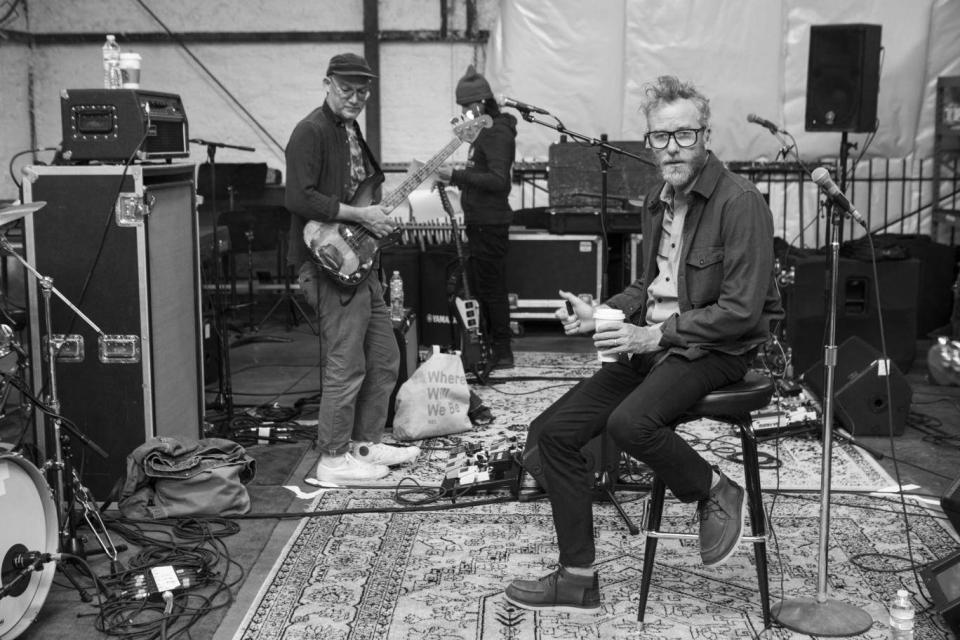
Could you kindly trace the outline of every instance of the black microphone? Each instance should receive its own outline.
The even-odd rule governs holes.
[[[189,142],[216,148],[225,148],[251,152],[255,151],[255,148],[245,146],[235,145],[219,142],[208,141],[200,138],[190,138]]]
[[[781,132],[780,128],[770,121],[760,117],[753,113],[747,115],[747,121],[753,123],[758,124],[768,129],[772,133],[776,134]]]
[[[832,179],[827,169],[823,167],[818,167],[812,171],[811,176],[813,180],[820,188],[824,190],[829,198],[849,215],[865,229],[869,230],[866,221],[853,205],[847,198]]]
[[[541,108],[518,101],[501,94],[497,96],[497,103],[502,107],[511,107],[523,112],[528,112],[550,115],[549,111]]]

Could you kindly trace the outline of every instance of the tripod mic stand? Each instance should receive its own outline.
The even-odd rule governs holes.
[[[214,290],[213,301],[214,329],[217,335],[219,356],[218,367],[218,392],[212,407],[218,410],[222,410],[224,414],[223,420],[229,425],[234,418],[234,411],[229,346],[227,335],[228,329],[224,318],[222,301],[219,227],[217,207],[216,168],[215,156],[218,148],[227,148],[252,152],[255,148],[190,138],[190,142],[206,146],[208,160],[210,167],[210,185],[211,209],[213,228],[212,259],[214,270]]]
[[[0,248],[16,259],[38,282],[43,303],[47,373],[48,398],[45,405],[38,403],[38,408],[50,414],[53,434],[54,458],[45,462],[42,469],[46,472],[52,470],[55,478],[54,491],[58,525],[59,552],[84,557],[83,541],[77,536],[76,523],[73,517],[72,508],[78,493],[83,504],[87,521],[105,552],[113,564],[117,559],[117,548],[113,543],[98,512],[90,507],[92,502],[72,463],[70,441],[64,430],[84,444],[104,459],[109,459],[107,452],[71,424],[62,419],[56,372],[56,359],[66,340],[59,342],[53,332],[51,306],[51,300],[53,293],[97,333],[101,341],[109,343],[110,338],[59,291],[53,285],[52,279],[42,275],[28,262],[14,250],[4,234],[0,233]],[[64,573],[86,602],[90,601],[90,597],[72,575],[64,569]]]

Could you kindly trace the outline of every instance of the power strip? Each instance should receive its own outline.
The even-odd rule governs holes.
[[[198,576],[195,570],[191,568],[175,567],[171,565],[162,565],[131,574],[126,578],[124,587],[117,596],[121,598],[143,599],[161,595],[166,592],[173,592],[189,588],[196,585],[198,581]]]

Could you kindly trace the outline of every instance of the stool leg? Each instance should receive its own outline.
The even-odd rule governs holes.
[[[766,518],[763,506],[758,457],[757,444],[752,432],[750,419],[746,418],[738,424],[741,434],[745,478],[752,532],[753,536],[762,537],[766,535]],[[771,624],[771,616],[769,598],[768,573],[766,547],[765,539],[754,542],[754,550],[759,591],[763,616],[764,628],[769,628]]]
[[[653,481],[650,497],[650,501],[646,527],[646,533],[639,604],[638,605],[638,620],[641,624],[644,620],[645,610],[649,592],[658,541],[658,537],[650,536],[650,532],[659,532],[664,504],[666,487],[663,481],[655,475]]]

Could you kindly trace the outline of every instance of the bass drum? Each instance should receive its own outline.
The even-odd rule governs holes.
[[[58,524],[54,500],[43,476],[31,463],[18,454],[0,452],[0,512],[5,523],[0,529],[0,553],[2,557],[2,587],[7,593],[0,601],[0,639],[6,640],[18,637],[36,618],[50,589],[56,568],[56,562],[47,562],[39,572],[33,571],[17,580],[20,569],[14,568],[14,558],[19,554],[27,552],[56,553],[58,544]]]

